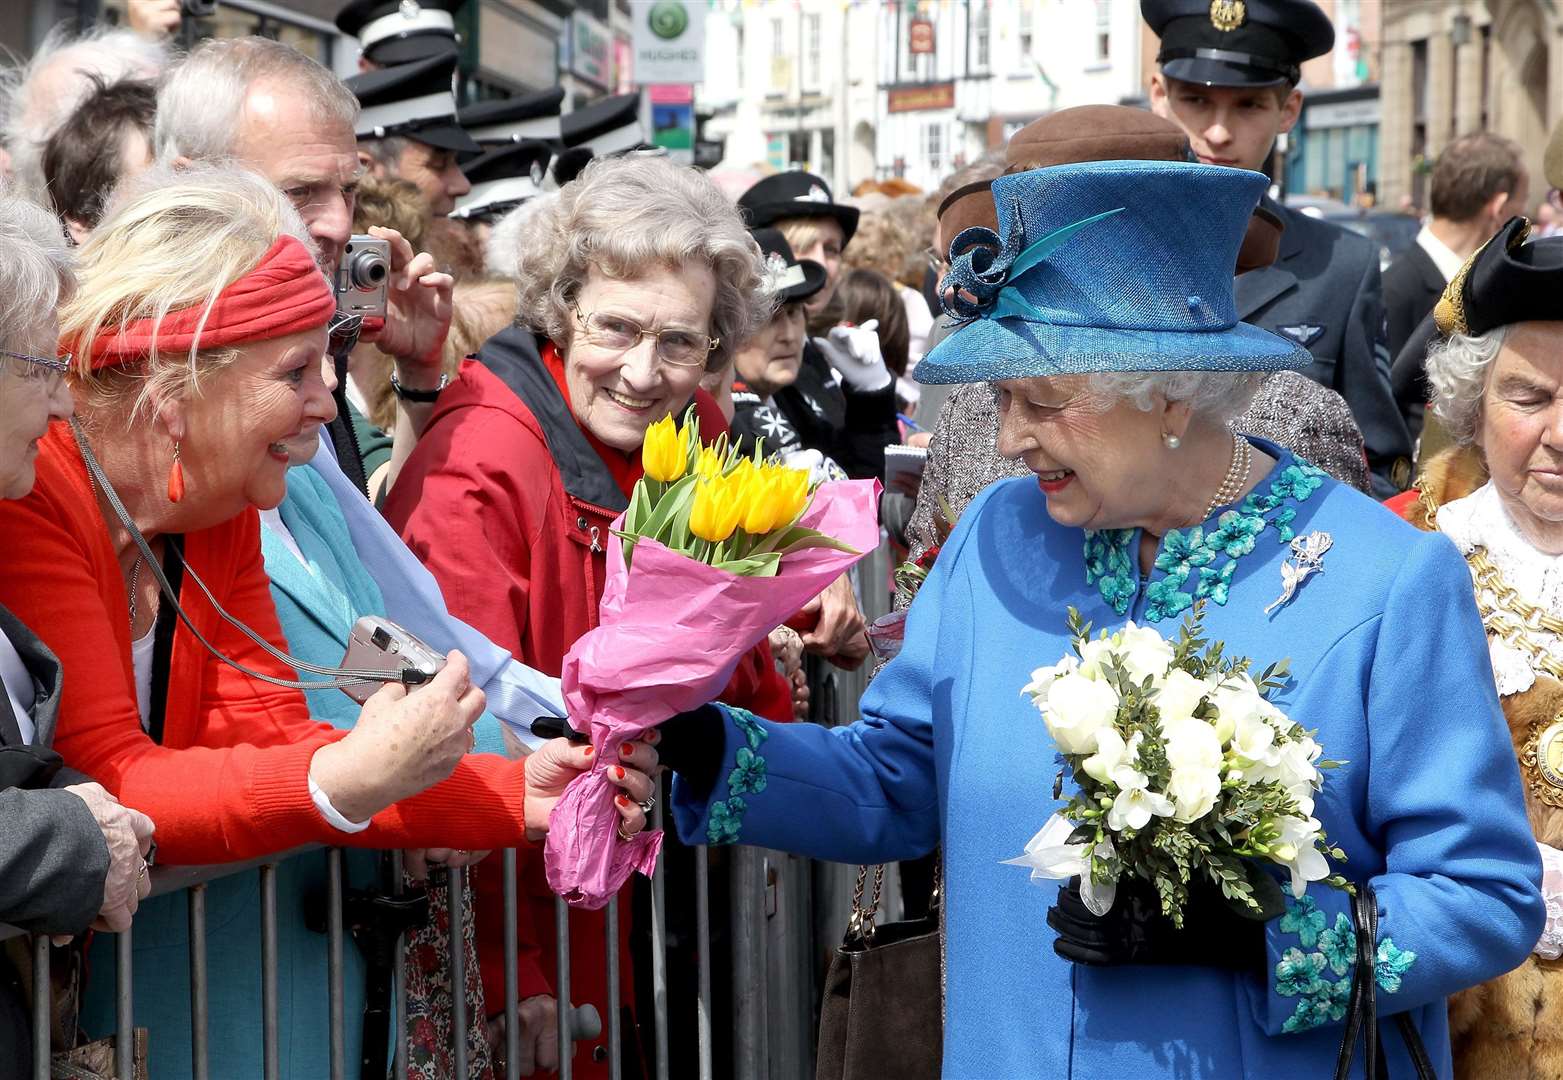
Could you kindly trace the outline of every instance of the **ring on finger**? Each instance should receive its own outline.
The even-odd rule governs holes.
[[[143,859],[137,877],[138,882],[147,877],[149,870],[149,866],[145,859]]]
[[[618,837],[623,841],[629,842],[635,838],[635,834],[627,834],[624,830],[624,825],[621,821],[616,830]]]
[[[646,800],[637,804],[644,814],[649,816],[656,804],[656,795],[653,793],[648,796]]]

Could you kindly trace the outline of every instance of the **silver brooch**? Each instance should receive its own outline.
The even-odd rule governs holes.
[[[1262,610],[1268,615],[1291,600],[1305,579],[1310,575],[1323,570],[1323,555],[1333,546],[1333,538],[1326,532],[1316,531],[1294,538],[1290,545],[1291,553],[1281,566],[1282,582],[1282,593],[1276,600]]]

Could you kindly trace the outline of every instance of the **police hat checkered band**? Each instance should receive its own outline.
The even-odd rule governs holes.
[[[559,116],[545,116],[530,119],[506,122],[467,128],[468,134],[479,143],[516,142],[527,140],[539,140],[558,141],[561,136]]]
[[[492,206],[505,203],[518,203],[544,193],[539,179],[531,176],[522,176],[484,182],[474,185],[470,193],[457,200],[455,209],[450,216],[456,218],[464,218],[482,212]]]
[[[455,38],[455,22],[449,11],[420,7],[416,4],[403,4],[397,11],[373,20],[360,29],[358,36],[361,48],[367,50],[379,42],[418,33],[441,33]]]
[[[441,119],[453,120],[456,114],[456,101],[453,91],[439,91],[417,97],[362,108],[356,123],[355,134],[359,137],[383,137],[400,129],[412,127],[426,121]]]
[[[817,185],[811,185],[806,193],[796,196],[794,201],[829,204],[831,200],[830,196],[824,189]]]
[[[950,322],[959,325],[916,366],[916,380],[934,384],[1107,371],[1227,370],[1256,371],[1306,367],[1312,357],[1295,342],[1239,322],[1233,294],[1233,267],[1253,211],[1268,183],[1261,173],[1184,162],[1116,161],[1054,166],[1000,177],[992,184],[999,229],[968,228],[951,243],[950,272],[940,286]]]

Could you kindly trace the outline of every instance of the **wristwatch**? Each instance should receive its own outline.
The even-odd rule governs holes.
[[[440,393],[449,385],[450,377],[448,373],[443,373],[437,387],[430,389],[410,389],[401,385],[394,371],[390,375],[390,381],[393,392],[397,398],[403,401],[417,403],[432,403],[438,400]]]

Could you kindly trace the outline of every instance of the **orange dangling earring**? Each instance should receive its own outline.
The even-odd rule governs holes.
[[[180,454],[180,443],[175,440],[173,461],[168,475],[167,488],[167,496],[170,502],[176,504],[182,501],[185,494],[185,484]]]

